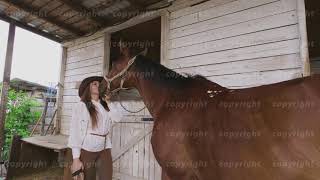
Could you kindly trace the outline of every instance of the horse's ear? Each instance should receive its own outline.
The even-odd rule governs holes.
[[[144,56],[146,56],[148,52],[148,48],[145,48],[140,54]]]
[[[129,49],[125,44],[121,38],[119,42],[120,54],[126,55],[124,56],[130,57],[130,54]]]
[[[123,40],[121,38],[119,41],[119,45],[120,51],[123,49],[124,43],[123,45]]]
[[[122,39],[120,39],[119,44],[119,48],[121,54],[124,50],[124,44]]]

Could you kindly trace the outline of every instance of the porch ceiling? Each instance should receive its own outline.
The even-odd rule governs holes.
[[[20,27],[46,37],[52,40],[59,42],[67,41],[73,39],[93,33],[100,29],[123,22],[146,10],[148,6],[152,5],[163,0],[0,0],[0,19],[9,22],[11,22]]]

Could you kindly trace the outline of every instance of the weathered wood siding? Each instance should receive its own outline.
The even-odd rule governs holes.
[[[211,80],[225,86],[233,88],[241,88],[277,82],[300,77],[303,72],[302,63],[300,55],[300,36],[296,0],[213,0],[198,5],[182,8],[182,7],[201,1],[197,0],[188,1],[178,0],[174,6],[170,8],[169,21],[164,23],[166,27],[162,27],[162,31],[168,38],[168,49],[164,50],[162,62],[168,67],[179,72],[196,73],[202,74]],[[141,136],[152,127],[153,122],[142,122],[141,118],[150,115],[146,109],[136,114],[126,113],[122,108],[118,108],[126,115],[121,123],[115,124],[112,134],[113,149],[112,153],[114,157],[119,155],[119,152],[124,152],[114,164],[115,176],[124,179],[136,179],[132,176],[142,179],[160,179],[161,169],[154,157],[150,143],[150,134]],[[104,54],[104,42],[103,33],[88,40],[82,38],[68,44],[67,58],[62,105],[61,134],[69,134],[69,124],[71,116],[71,106],[78,100],[76,87],[77,83],[86,77],[94,75],[102,75]],[[136,110],[143,106],[143,102],[125,102],[124,105],[131,110]],[[133,141],[137,143],[132,146],[127,146]]]
[[[103,49],[104,45],[103,38],[102,36],[91,41],[82,43],[72,47],[68,47],[67,52],[67,58],[65,68],[64,85],[62,102],[60,103],[61,107],[61,134],[69,134],[69,125],[71,117],[72,111],[72,107],[74,103],[80,100],[78,96],[78,92],[77,88],[80,81],[87,77],[97,75],[102,75],[103,67],[102,68],[103,60]]]
[[[299,31],[297,13],[297,4],[295,0],[218,0],[216,1],[210,1],[198,6],[184,9],[171,13],[170,32],[169,67],[174,69],[179,72],[196,73],[202,74],[211,80],[225,86],[233,88],[239,88],[272,83],[290,79],[300,77],[302,73],[300,55],[300,50]]]

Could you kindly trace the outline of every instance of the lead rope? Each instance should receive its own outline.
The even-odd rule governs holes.
[[[122,103],[119,93],[117,93],[118,99],[119,102],[122,108],[128,112],[132,113],[136,113],[140,112],[146,108],[145,104],[144,107],[141,109],[137,111],[132,111],[127,109]]]

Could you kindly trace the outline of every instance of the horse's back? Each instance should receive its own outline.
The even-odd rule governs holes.
[[[320,162],[320,152],[317,147],[320,147],[320,135],[318,132],[320,128],[320,122],[318,118],[320,111],[320,75],[306,77],[258,87],[230,91],[221,101],[223,106],[218,106],[221,113],[217,113],[215,120],[217,126],[215,131],[223,133],[215,141],[219,138],[220,145],[215,144],[212,150],[215,156],[219,158],[218,161],[225,162],[226,167],[219,168],[223,177],[220,179],[229,179],[224,177],[242,178],[249,174],[260,179],[271,179],[277,177],[284,179],[299,179],[303,180],[320,178],[320,174],[314,162]],[[228,169],[228,166],[247,161],[258,163],[256,168],[245,168],[240,171]],[[234,162],[234,164],[228,164],[228,162]]]
[[[236,89],[228,90],[232,93],[228,93],[232,96],[237,97],[241,97],[262,98],[270,96],[283,95],[280,93],[285,93],[288,95],[300,94],[301,95],[311,93],[313,93],[308,95],[317,95],[320,96],[320,75],[314,75],[312,76],[304,77],[275,83],[266,85],[264,85],[242,89]],[[296,91],[299,90],[299,92]]]

